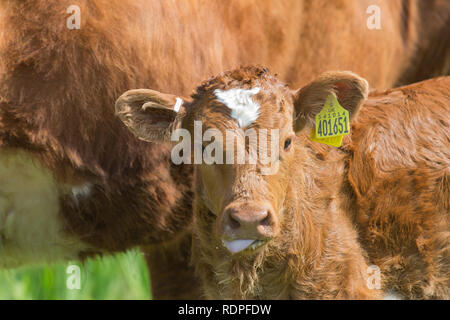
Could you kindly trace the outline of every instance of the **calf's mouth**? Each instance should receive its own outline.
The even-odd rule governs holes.
[[[269,201],[250,201],[236,201],[228,205],[224,210],[219,225],[219,233],[221,234],[222,244],[230,253],[235,254],[243,252],[254,252],[262,247],[271,239],[275,236],[276,223],[277,219],[272,206]]]
[[[222,242],[224,246],[228,249],[228,251],[234,254],[246,251],[248,252],[257,250],[258,249],[264,245],[270,239],[261,240],[263,239],[236,239],[234,240],[223,240]]]

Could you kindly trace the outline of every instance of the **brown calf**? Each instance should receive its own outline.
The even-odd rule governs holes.
[[[203,83],[189,101],[181,106],[177,97],[148,90],[134,90],[123,95],[116,104],[117,113],[128,127],[140,138],[151,141],[168,141],[173,134],[183,133],[195,138],[192,146],[195,181],[193,260],[201,278],[206,296],[210,298],[315,299],[379,298],[380,294],[368,281],[372,270],[381,269],[381,290],[394,292],[408,298],[450,298],[449,186],[450,172],[450,134],[449,129],[450,77],[432,80],[368,97],[368,82],[350,72],[328,72],[296,92],[291,90],[261,68],[247,67],[226,73]],[[342,147],[336,148],[310,141],[309,134],[314,126],[314,118],[330,95],[335,95],[343,107],[349,111],[352,124],[350,136],[346,136]],[[272,147],[260,142],[256,150],[279,154],[272,172],[259,156],[256,162],[237,163],[237,152],[239,143],[248,157],[253,151],[245,135],[251,129],[260,135],[269,132],[268,142]],[[197,160],[198,126],[204,127],[202,162]],[[213,153],[205,137],[208,130],[219,144]],[[236,151],[228,145],[230,132],[236,137]],[[191,139],[187,148],[182,153],[191,151]],[[182,159],[188,162],[192,160],[188,155]],[[177,152],[172,152],[172,159],[176,160]],[[368,268],[369,262],[377,267]]]

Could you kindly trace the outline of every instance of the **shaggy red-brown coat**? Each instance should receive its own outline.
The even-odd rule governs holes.
[[[261,68],[247,67],[225,73],[204,83],[178,113],[172,110],[174,98],[169,95],[147,90],[129,91],[118,100],[116,111],[126,125],[141,138],[151,141],[166,141],[177,128],[187,129],[194,138],[194,121],[201,121],[204,129],[216,129],[225,138],[227,130],[279,130],[279,138],[270,134],[270,139],[277,139],[280,154],[278,171],[271,175],[263,175],[264,164],[208,164],[204,162],[194,165],[195,186],[193,260],[207,297],[227,299],[363,299],[380,297],[380,292],[369,284],[369,276],[378,267],[381,272],[381,290],[388,294],[394,293],[405,298],[450,298],[450,205],[450,112],[450,77],[443,77],[368,96],[368,82],[350,72],[328,72],[297,91],[292,91]],[[336,95],[342,106],[350,112],[351,135],[345,137],[340,149],[309,140],[315,117],[330,95]],[[235,94],[241,108],[253,108],[240,90],[252,90],[253,102],[259,104],[259,111],[255,119],[244,127],[241,122],[243,113],[232,113]],[[153,134],[153,130],[164,126],[168,128],[164,136]],[[221,154],[229,151],[228,144],[215,152]],[[368,268],[368,263],[377,267]]]

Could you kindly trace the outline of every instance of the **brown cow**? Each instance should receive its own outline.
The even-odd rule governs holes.
[[[247,67],[225,73],[203,83],[192,96],[192,100],[180,105],[180,100],[173,96],[149,90],[132,90],[123,95],[116,104],[117,113],[131,130],[142,139],[153,141],[177,140],[172,134],[184,133],[193,138],[193,158],[197,157],[195,147],[203,145],[202,159],[194,159],[195,186],[193,260],[201,278],[206,296],[210,298],[313,299],[363,299],[379,297],[379,291],[368,280],[371,272],[379,267],[383,291],[390,291],[408,298],[450,298],[450,83],[450,77],[440,78],[368,96],[368,82],[351,72],[328,72],[298,91],[292,91],[262,68]],[[343,107],[350,113],[351,135],[345,137],[343,145],[337,148],[310,141],[309,135],[314,125],[314,119],[330,96],[336,96]],[[261,157],[261,149],[269,156],[278,153],[271,171]],[[259,136],[266,134],[267,140],[258,140],[257,147],[251,143],[251,129]],[[242,162],[237,161],[239,144],[248,157]],[[251,162],[252,149],[257,151],[257,161]],[[206,131],[198,136],[199,123]],[[191,140],[187,140],[188,147],[182,154],[191,150]],[[372,271],[366,261],[376,265]],[[186,157],[182,160],[189,163],[192,158]],[[171,155],[174,162],[178,151]]]
[[[71,0],[35,1],[0,1],[0,267],[13,267],[33,262],[83,258],[91,255],[121,251],[136,246],[145,246],[172,240],[163,246],[149,248],[148,256],[154,278],[152,285],[157,297],[184,297],[193,285],[187,280],[191,271],[187,264],[190,235],[183,232],[191,217],[191,167],[170,164],[168,146],[143,143],[134,138],[113,115],[113,104],[118,95],[128,89],[148,86],[181,94],[188,94],[196,82],[220,71],[246,63],[261,63],[280,73],[284,80],[300,85],[327,69],[352,69],[380,88],[388,87],[410,75],[427,76],[423,71],[445,72],[440,63],[447,52],[441,45],[449,10],[445,1],[371,1],[260,1],[252,0],[235,2],[209,1],[80,0],[75,3]],[[367,7],[374,4],[381,8],[381,30],[367,29]],[[68,29],[66,20],[74,18],[73,4],[78,5],[81,22],[80,29]],[[431,9],[422,17],[421,2]]]

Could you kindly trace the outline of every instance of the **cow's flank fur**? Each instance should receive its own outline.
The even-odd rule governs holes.
[[[363,107],[357,122],[354,126],[350,148],[352,155],[349,160],[348,180],[355,194],[355,220],[360,228],[360,235],[363,245],[367,250],[371,262],[382,269],[384,285],[407,298],[450,298],[450,235],[449,231],[450,211],[450,76],[428,81],[378,94],[373,94]]]

